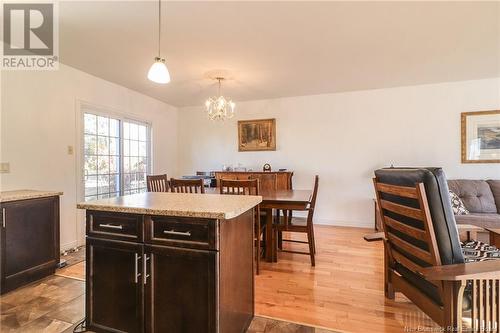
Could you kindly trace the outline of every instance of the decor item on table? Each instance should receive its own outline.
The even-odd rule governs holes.
[[[469,212],[465,206],[463,202],[458,195],[451,191],[449,191],[450,200],[451,202],[452,208],[454,215],[465,215],[469,214]]]
[[[238,121],[238,151],[276,151],[276,119],[260,119],[258,120],[248,120]]]
[[[170,82],[170,75],[165,63],[165,58],[161,58],[161,0],[159,0],[158,9],[158,55],[159,56],[155,57],[153,65],[150,68],[148,74],[148,79],[154,82],[158,83],[165,84]]]
[[[500,110],[494,110],[492,111],[467,112],[461,113],[461,155],[462,163],[500,163]]]
[[[265,172],[270,172],[272,171],[271,166],[270,164],[266,163],[265,165],[264,163],[263,170]]]
[[[206,100],[205,104],[207,111],[208,116],[210,120],[224,120],[232,118],[234,115],[235,103],[231,99],[227,99],[220,94],[221,88],[221,81],[226,79],[223,77],[215,77],[214,79],[218,81],[218,95],[211,97]]]

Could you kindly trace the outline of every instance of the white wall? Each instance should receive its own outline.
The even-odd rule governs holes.
[[[236,118],[224,123],[213,123],[206,119],[203,107],[179,108],[179,159],[178,170],[180,174],[190,174],[197,170],[220,170],[223,164],[241,164],[259,171],[264,163],[270,163],[274,169],[287,168],[294,171],[294,188],[311,188],[314,174],[320,174],[320,192],[318,198],[317,223],[342,225],[373,226],[373,193],[371,179],[375,169],[393,164],[397,166],[442,166],[449,178],[500,178],[500,164],[460,164],[460,112],[468,111],[500,109],[500,79],[481,80],[310,96],[243,102],[237,103]],[[277,118],[277,152],[237,152],[237,119]]]
[[[81,167],[76,154],[68,155],[67,146],[74,146],[76,153],[79,140],[77,127],[78,101],[85,101],[136,118],[148,120],[152,123],[154,172],[176,174],[177,136],[177,109],[159,101],[61,64],[59,71],[2,72],[1,147],[1,161],[10,163],[10,174],[2,174],[2,190],[28,189],[55,190],[65,192],[61,199],[61,247],[67,249],[83,239],[81,219],[82,212],[77,212],[76,204],[80,199],[77,194],[77,168]]]

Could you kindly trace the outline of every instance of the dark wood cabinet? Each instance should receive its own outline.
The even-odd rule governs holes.
[[[201,332],[212,333],[216,332],[216,275],[218,252],[210,251],[170,247],[146,246],[145,253],[148,262],[145,286],[145,295],[146,333],[176,332],[195,333]]]
[[[0,293],[4,293],[26,284],[54,273],[59,261],[60,254],[59,235],[59,197],[40,198],[7,202],[0,204],[2,221],[0,239]]]
[[[125,221],[141,221],[144,225],[137,228],[132,241],[117,240],[114,232],[94,233],[91,228],[87,228],[86,303],[86,324],[88,329],[99,332],[194,333],[232,333],[245,332],[253,316],[254,310],[253,251],[253,208],[239,216],[229,220],[125,214],[93,211],[87,211],[87,223],[99,223],[115,226],[121,225]]]
[[[143,332],[143,285],[141,260],[143,255],[143,245],[119,241],[88,238],[87,243],[86,253],[87,263],[86,296],[87,322],[93,329],[105,331],[112,330],[134,333]]]

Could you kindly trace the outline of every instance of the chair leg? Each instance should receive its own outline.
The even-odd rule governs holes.
[[[257,237],[256,256],[256,275],[259,275],[260,273],[260,267],[261,241],[261,233],[260,216],[257,220]]]
[[[307,233],[309,249],[310,256],[311,262],[311,264],[314,268],[315,264],[315,258],[314,243],[313,236],[311,232],[311,230],[310,229]]]
[[[316,254],[316,250],[315,237],[314,228],[315,227],[311,226],[311,233],[312,237],[313,249],[314,254]]]

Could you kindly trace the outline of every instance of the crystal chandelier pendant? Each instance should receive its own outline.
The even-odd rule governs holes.
[[[218,120],[222,121],[233,118],[234,116],[235,103],[231,100],[226,98],[220,94],[221,81],[225,78],[217,78],[219,85],[219,92],[218,96],[214,96],[207,99],[205,103],[208,118],[211,120]]]

